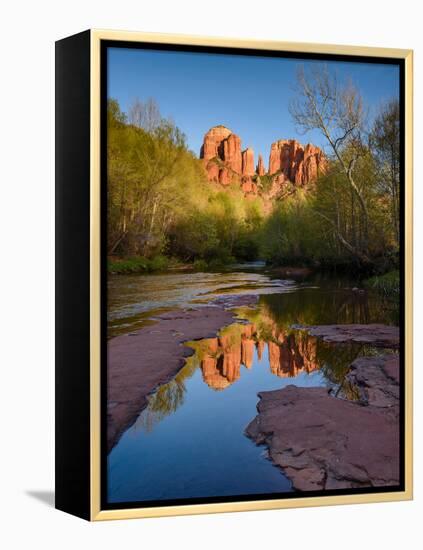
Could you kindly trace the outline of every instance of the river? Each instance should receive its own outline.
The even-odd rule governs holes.
[[[195,351],[173,380],[157,389],[135,422],[122,436],[108,456],[108,499],[109,503],[168,501],[190,498],[206,498],[287,493],[292,490],[290,480],[268,460],[264,448],[258,447],[244,435],[244,429],[255,416],[259,392],[282,388],[290,384],[301,386],[325,386],[348,393],[348,388],[343,387],[343,379],[347,368],[358,355],[381,353],[367,346],[347,344],[330,345],[309,336],[301,327],[305,325],[347,323],[374,323],[397,324],[397,312],[377,295],[360,290],[358,283],[347,279],[313,276],[300,281],[278,278],[265,272],[261,265],[240,266],[223,273],[170,273],[155,275],[111,276],[108,287],[108,337],[124,334],[154,323],[154,316],[164,311],[182,307],[198,307],[223,294],[260,294],[258,306],[237,309],[240,321],[222,328],[216,338],[208,338],[189,344]]]

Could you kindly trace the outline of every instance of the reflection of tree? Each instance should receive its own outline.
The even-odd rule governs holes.
[[[323,283],[319,290],[305,288],[293,293],[274,295],[262,295],[260,301],[261,305],[260,318],[263,310],[277,325],[287,328],[293,325],[342,324],[356,323],[365,324],[379,322],[389,324],[395,324],[396,317],[395,312],[382,308],[380,298],[371,292],[353,291],[347,288],[349,282],[343,281],[338,289],[330,288],[326,290]],[[243,310],[242,314],[249,314]]]
[[[171,381],[159,387],[155,393],[151,395],[146,409],[141,413],[136,422],[136,428],[150,432],[155,424],[170,414],[175,412],[183,403],[186,390],[185,381],[193,375],[199,363],[193,357],[189,357],[186,364]]]
[[[328,382],[336,387],[335,393],[351,400],[358,400],[359,394],[356,385],[352,385],[346,380],[346,376],[350,369],[349,368],[353,361],[359,357],[363,357],[376,356],[385,354],[387,350],[380,348],[375,348],[368,345],[362,345],[354,343],[346,343],[334,345],[323,341],[319,341],[319,355],[322,362],[321,370]],[[388,351],[393,354],[393,349]]]
[[[269,310],[277,323],[283,322],[285,326],[295,324],[309,324],[361,323],[365,324],[369,322],[369,306],[367,294],[340,289],[335,291],[326,291],[322,290],[318,292],[304,288],[301,292],[284,296],[282,300],[275,301],[272,296],[266,297],[264,301],[266,310]]]
[[[346,371],[351,364],[361,353],[363,346],[356,344],[348,343],[335,345],[323,341],[319,341],[318,346],[318,354],[322,372],[327,379],[332,383],[337,385],[343,382]]]

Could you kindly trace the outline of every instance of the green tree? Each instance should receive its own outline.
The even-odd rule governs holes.
[[[129,255],[140,254],[148,256],[163,251],[166,245],[166,234],[168,229],[174,222],[176,209],[181,208],[188,185],[185,179],[199,173],[198,162],[187,149],[184,136],[172,122],[160,117],[150,131],[134,125],[126,124],[126,119],[113,99],[109,102],[108,123],[108,203],[109,237],[108,248],[109,254],[119,253]]]
[[[382,192],[388,194],[390,201],[390,214],[396,245],[399,246],[399,235],[400,229],[399,225],[400,185],[400,108],[398,100],[391,100],[382,107],[379,114],[376,118],[372,130],[370,140],[371,146],[378,166],[379,174],[379,184]]]

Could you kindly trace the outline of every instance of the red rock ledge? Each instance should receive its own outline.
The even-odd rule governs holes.
[[[187,341],[215,337],[218,330],[235,321],[235,315],[229,308],[256,304],[258,297],[252,295],[226,296],[214,301],[212,306],[175,310],[156,317],[157,323],[126,335],[118,336],[108,341],[107,376],[107,443],[109,452],[126,429],[131,426],[139,414],[148,404],[147,398],[156,388],[172,379],[185,364],[185,358],[195,353],[192,349],[184,345]]]
[[[383,347],[393,349],[398,349],[400,336],[398,327],[379,324],[344,324],[340,325],[332,325],[306,326],[301,328],[308,331],[310,335],[321,338],[325,341],[332,343],[344,343],[351,342],[363,344],[367,344],[377,347]]]
[[[258,416],[247,426],[246,433],[257,444],[268,445],[270,459],[292,480],[293,486],[297,491],[309,491],[398,485],[400,477],[399,398],[399,355],[391,354],[378,357],[363,357],[353,361],[346,379],[357,391],[358,401],[349,401],[331,396],[326,388],[302,388],[291,385],[283,389],[259,393]]]

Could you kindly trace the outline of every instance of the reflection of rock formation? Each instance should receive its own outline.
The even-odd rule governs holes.
[[[255,324],[243,325],[236,324],[228,327],[222,331],[219,337],[205,340],[201,356],[201,367],[204,381],[212,388],[218,390],[224,389],[239,379],[242,365],[249,369],[253,364],[255,348],[257,352],[257,357],[261,361],[266,344],[266,340],[260,338]],[[271,373],[279,377],[293,377],[303,372],[309,373],[319,368],[319,363],[317,359],[317,339],[298,331],[288,333],[278,329],[276,325],[273,325],[271,340],[267,342],[268,348],[268,357]]]
[[[319,368],[316,351],[317,339],[313,338],[309,338],[300,332],[286,335],[281,344],[273,342],[268,343],[270,369],[272,373],[280,377],[293,377],[303,372],[309,373]]]
[[[263,355],[263,352],[265,348],[265,342],[263,341],[259,341],[256,343],[257,353],[258,359],[261,360]]]
[[[254,355],[254,349],[255,345],[254,341],[251,336],[243,335],[241,342],[241,361],[243,365],[247,368],[251,368],[253,363]]]
[[[239,378],[239,367],[237,370],[229,372],[227,369],[227,362],[224,367],[223,355],[217,358],[210,356],[206,356],[201,362],[201,367],[204,381],[211,387],[216,390],[223,390]]]
[[[211,387],[217,390],[221,390],[227,387],[239,378],[241,365],[250,368],[253,364],[255,340],[254,341],[255,327],[252,323],[251,325],[233,325],[222,331],[218,338],[214,338],[206,340],[206,350],[201,359],[201,367],[204,381]]]

